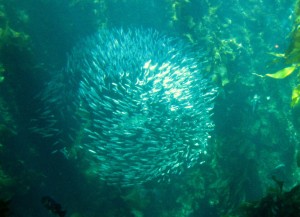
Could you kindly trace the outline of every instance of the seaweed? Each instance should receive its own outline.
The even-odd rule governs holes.
[[[273,178],[276,184],[276,187],[270,188],[268,194],[260,200],[252,202],[243,203],[239,209],[238,213],[230,216],[236,216],[236,217],[240,216],[247,217],[277,217],[275,216],[295,217],[300,215],[300,186],[299,184],[294,187],[289,191],[283,191],[283,182]]]
[[[260,74],[252,73],[255,75],[262,77],[267,77],[265,76],[275,79],[283,79],[291,75],[292,73],[297,72],[296,82],[299,83],[300,71],[299,72],[300,60],[300,1],[298,0],[296,3],[295,12],[296,18],[295,16],[293,28],[290,34],[290,42],[288,47],[284,53],[269,53],[272,55],[278,57],[272,62],[276,63],[280,63],[283,62],[278,60],[283,60],[284,64],[285,64],[289,65],[287,67],[283,68],[272,74],[258,75]],[[293,88],[292,92],[291,101],[291,107],[296,108],[299,104],[300,100],[299,89],[299,85],[297,85]]]

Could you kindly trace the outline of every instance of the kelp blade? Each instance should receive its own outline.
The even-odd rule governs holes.
[[[297,65],[292,65],[294,66],[290,66],[280,70],[275,73],[271,74],[266,74],[266,76],[276,79],[282,79],[288,76],[294,72],[297,67]]]
[[[291,106],[294,107],[299,104],[300,98],[300,85],[297,86],[297,87],[293,89],[292,96]]]

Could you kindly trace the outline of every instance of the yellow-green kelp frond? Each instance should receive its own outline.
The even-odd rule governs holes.
[[[300,65],[299,64],[295,64],[291,66],[289,66],[278,71],[274,73],[270,74],[268,73],[264,75],[259,74],[255,73],[252,73],[255,75],[261,77],[268,77],[276,79],[283,79],[287,77],[293,73]]]
[[[299,104],[300,100],[300,85],[298,85],[293,89],[292,93],[292,97],[291,106],[294,107]]]

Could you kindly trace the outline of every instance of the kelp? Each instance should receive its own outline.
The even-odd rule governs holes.
[[[284,54],[280,53],[268,53],[278,58],[283,58],[285,62],[288,66],[274,73],[270,74],[265,74],[264,76],[254,73],[252,73],[258,76],[262,77],[266,76],[275,79],[283,79],[287,77],[297,70],[299,67],[300,61],[300,7],[300,0],[298,0],[296,4],[295,13],[296,17],[295,18],[294,25],[291,34],[291,40],[290,44],[288,48],[285,52]],[[300,84],[293,88],[292,92],[291,101],[291,107],[294,107],[300,103]],[[300,75],[299,69],[298,72],[298,80]],[[296,82],[299,83],[299,81]]]
[[[282,187],[278,186],[278,189],[271,189],[267,195],[259,201],[254,202],[245,204],[242,207],[242,215],[240,216],[257,217],[262,216],[266,217],[277,216],[287,216],[285,217],[299,216],[300,212],[300,185],[298,185],[287,192],[282,191]]]
[[[292,93],[292,97],[291,106],[294,107],[299,104],[300,100],[300,84],[298,85],[293,89]]]
[[[293,73],[298,67],[298,65],[294,65],[287,67],[276,72],[277,73],[269,74],[264,75],[275,79],[282,79],[287,77]]]
[[[254,73],[253,74],[260,77],[266,77],[266,76],[271,78],[278,79],[283,79],[287,77],[293,73],[297,68],[298,70],[299,65],[295,65],[297,64],[290,66],[282,69],[276,72],[275,73],[262,75]]]

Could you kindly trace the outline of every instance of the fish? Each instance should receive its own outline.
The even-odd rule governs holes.
[[[43,204],[45,208],[52,212],[54,214],[60,217],[65,217],[67,211],[62,209],[62,208],[61,204],[57,203],[54,199],[49,196],[43,196],[41,199],[41,203]]]
[[[197,60],[198,52],[193,52],[190,45],[179,39],[162,35],[154,30],[122,29],[102,30],[86,40],[81,40],[71,52],[65,68],[53,76],[41,95],[41,103],[45,107],[39,111],[41,123],[32,130],[42,132],[45,139],[52,139],[60,142],[56,146],[63,147],[78,148],[85,153],[85,162],[92,167],[92,172],[99,175],[100,180],[104,180],[110,185],[135,185],[161,176],[166,177],[171,174],[180,174],[184,167],[191,167],[201,160],[198,156],[206,153],[207,140],[214,127],[212,116],[217,89],[208,77],[204,76],[202,63],[207,62],[206,58]]]

